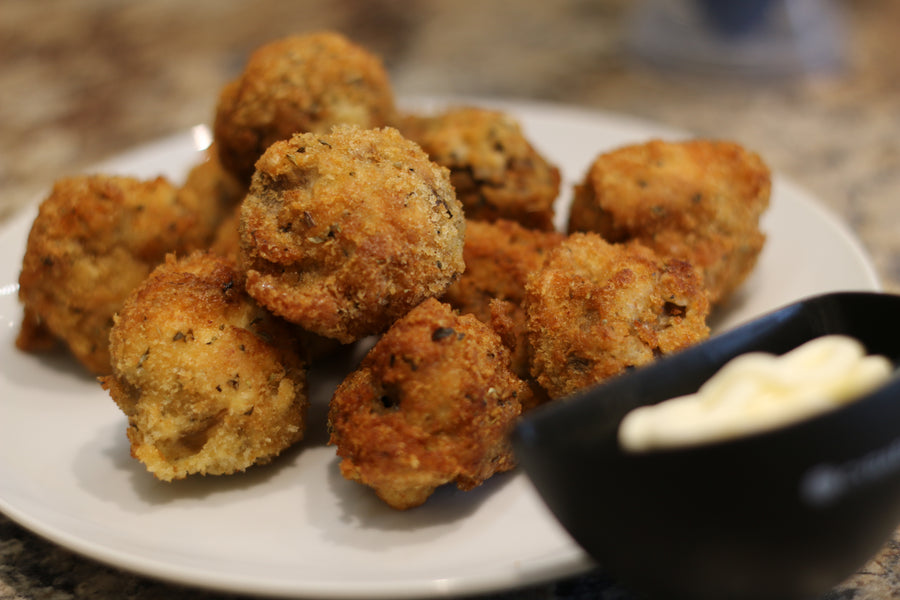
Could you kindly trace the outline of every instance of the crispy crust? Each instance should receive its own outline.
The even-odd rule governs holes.
[[[210,251],[221,257],[227,259],[232,265],[237,265],[240,251],[240,235],[239,231],[240,219],[240,203],[232,211],[218,226],[213,240],[210,245]]]
[[[168,481],[192,474],[229,474],[266,462],[303,437],[308,402],[305,366],[290,327],[258,306],[241,288],[239,274],[224,260],[210,253],[198,252],[178,261],[172,254],[129,297],[115,321],[110,338],[113,374],[100,380],[129,421],[128,434],[133,454],[159,479]]]
[[[672,259],[665,262],[648,249],[637,244],[609,244],[598,235],[577,233],[551,252],[544,268],[528,281],[524,304],[527,317],[526,334],[530,350],[532,375],[553,399],[565,396],[633,367],[649,363],[658,355],[671,353],[705,339],[709,332],[706,322],[710,304],[696,272],[687,262]]]
[[[246,194],[247,186],[241,183],[233,176],[224,169],[219,160],[216,148],[214,144],[206,151],[204,159],[190,169],[184,183],[181,188],[182,193],[191,193],[196,195],[198,206],[202,208],[202,212],[208,222],[207,228],[214,231],[221,223],[230,216]]]
[[[526,280],[534,272],[540,269],[549,251],[565,239],[565,234],[528,229],[513,221],[500,220],[493,222],[467,221],[464,251],[465,270],[458,280],[450,286],[442,299],[463,313],[471,313],[484,322],[489,322],[491,317],[489,305],[492,299],[506,300],[520,305],[523,299]]]
[[[637,240],[662,255],[687,260],[701,270],[712,303],[721,303],[745,280],[755,265],[766,238],[759,228],[759,218],[769,205],[771,173],[759,156],[732,142],[704,140],[673,142],[653,140],[646,143],[626,147],[601,155],[595,160],[583,182],[576,187],[570,218],[569,231],[595,231],[611,242]]]
[[[514,467],[508,434],[530,392],[524,382],[510,372],[508,352],[491,329],[470,315],[459,316],[447,305],[430,298],[398,321],[369,352],[358,369],[339,386],[332,400],[329,413],[330,443],[336,445],[343,477],[372,487],[380,498],[397,510],[421,505],[439,485],[454,483],[463,491],[473,488],[495,473]]]
[[[459,279],[449,287],[442,299],[464,314],[471,313],[483,322],[490,324],[500,333],[503,340],[513,353],[513,371],[521,377],[529,377],[528,353],[524,339],[525,314],[521,306],[525,293],[525,285],[528,277],[541,268],[548,253],[565,239],[565,235],[558,232],[527,229],[515,221],[501,220],[493,222],[468,221],[464,249],[465,270]]]
[[[393,129],[363,130],[353,126],[338,126],[328,135],[300,134],[270,147],[259,161],[251,189],[241,208],[241,267],[245,272],[249,294],[275,313],[315,333],[347,343],[383,331],[399,317],[426,298],[440,296],[462,271],[465,224],[462,208],[451,187],[446,169],[434,165],[420,149]]]
[[[206,208],[195,194],[180,192],[164,178],[142,181],[128,177],[88,175],[61,179],[56,182],[50,194],[42,203],[29,235],[20,276],[19,298],[24,305],[26,318],[16,344],[21,350],[34,351],[47,348],[50,335],[63,341],[75,357],[91,372],[97,374],[109,373],[108,338],[113,316],[127,296],[170,251],[184,252],[207,246],[212,235],[211,221],[203,215]]]
[[[433,116],[406,115],[399,126],[405,135],[420,144],[435,162],[450,169],[452,182],[470,220],[494,221],[498,219],[506,219],[516,221],[529,228],[550,230],[554,228],[554,202],[559,192],[560,178],[559,170],[538,153],[525,136],[518,121],[503,112],[473,107],[457,107]]]
[[[386,126],[395,121],[394,99],[388,76],[380,60],[369,52],[336,33],[323,32],[313,34],[292,36],[261,46],[250,57],[241,75],[222,89],[217,106],[214,124],[214,134],[222,164],[241,181],[249,183],[256,161],[269,145],[299,132],[327,133],[333,125],[344,123],[370,128]]]

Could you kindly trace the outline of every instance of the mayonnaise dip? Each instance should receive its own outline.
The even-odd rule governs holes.
[[[638,408],[628,413],[619,428],[619,443],[623,449],[637,452],[663,448],[693,445],[747,435],[802,420],[850,402],[878,386],[889,378],[894,367],[884,356],[866,355],[864,347],[855,339],[842,335],[829,335],[814,339],[781,356],[757,352],[744,354],[731,360],[693,394]]]

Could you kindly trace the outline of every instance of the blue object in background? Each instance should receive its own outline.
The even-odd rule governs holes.
[[[629,22],[627,41],[631,53],[638,58],[671,71],[686,70],[720,75],[766,77],[793,76],[834,71],[842,67],[845,51],[842,17],[833,0],[643,0],[634,4]]]

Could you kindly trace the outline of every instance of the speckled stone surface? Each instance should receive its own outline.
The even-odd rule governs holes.
[[[59,176],[78,172],[122,150],[210,120],[220,86],[237,72],[250,50],[266,41],[290,33],[328,28],[339,30],[383,56],[398,94],[469,94],[545,100],[629,114],[707,136],[735,139],[759,152],[774,169],[809,190],[852,227],[871,256],[887,290],[900,293],[900,95],[900,38],[896,34],[900,4],[892,0],[857,0],[841,4],[848,40],[844,65],[834,72],[781,79],[736,79],[689,71],[663,71],[634,59],[626,48],[627,23],[623,0],[502,1],[440,0],[397,2],[389,0],[255,1],[221,0],[118,2],[114,0],[3,0],[0,13],[0,221],[36,198]],[[162,583],[100,565],[47,542],[0,515],[0,600],[93,598],[97,600],[219,598],[226,596]],[[828,595],[829,599],[882,600],[900,597],[900,535],[846,583]],[[627,598],[627,594],[598,572],[492,597],[531,599]]]

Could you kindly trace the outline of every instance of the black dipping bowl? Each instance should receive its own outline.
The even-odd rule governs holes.
[[[795,599],[819,597],[857,570],[884,545],[900,521],[900,380],[896,375],[884,386],[845,407],[773,431],[695,447],[628,454],[618,447],[617,428],[626,413],[636,407],[694,392],[727,361],[748,351],[783,353],[819,335],[838,333],[858,338],[870,352],[885,355],[896,365],[900,354],[900,295],[849,292],[823,295],[792,304],[682,352],[610,380],[577,395],[543,406],[524,417],[514,433],[514,446],[519,462],[562,525],[605,571],[635,591],[665,598],[719,599]]]

